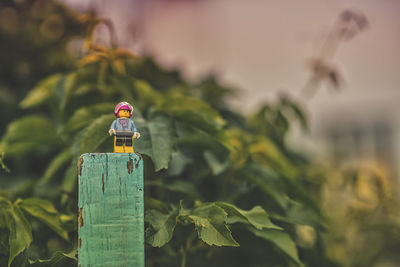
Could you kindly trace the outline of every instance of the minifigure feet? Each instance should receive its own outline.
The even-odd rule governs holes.
[[[114,146],[114,153],[124,153],[125,151],[124,150],[124,146]]]
[[[128,153],[134,153],[134,150],[132,146],[125,146],[125,152]]]

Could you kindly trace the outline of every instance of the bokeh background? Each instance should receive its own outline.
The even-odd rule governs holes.
[[[258,106],[285,93],[301,99],[306,106],[310,121],[312,142],[308,148],[318,152],[328,147],[341,156],[376,158],[383,159],[395,174],[399,172],[400,153],[399,106],[397,102],[400,97],[399,85],[400,54],[397,49],[400,45],[399,18],[400,3],[396,0],[374,1],[325,1],[309,0],[300,2],[286,1],[237,1],[233,0],[203,1],[86,1],[64,0],[67,5],[80,11],[94,9],[102,16],[110,19],[114,23],[119,45],[140,54],[153,55],[162,66],[170,69],[178,67],[189,81],[197,81],[210,74],[216,74],[221,82],[239,88],[238,97],[231,99],[231,105],[245,113],[256,110]],[[336,90],[323,82],[311,98],[301,94],[310,77],[310,61],[321,56],[341,12],[348,9],[364,14],[369,24],[353,38],[340,44],[328,62],[339,71],[342,81]],[[107,29],[99,29],[98,41],[108,43]]]

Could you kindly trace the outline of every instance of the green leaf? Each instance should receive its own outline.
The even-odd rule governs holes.
[[[223,209],[216,205],[212,203],[202,205],[194,209],[188,217],[195,225],[196,230],[198,234],[199,238],[209,245],[224,246],[231,246],[236,247],[240,244],[232,237],[231,232],[226,223],[227,217],[227,213]]]
[[[205,102],[196,98],[180,96],[173,96],[165,99],[163,103],[157,107],[159,110],[166,113],[177,120],[177,121],[182,122],[192,127],[203,130],[205,132],[213,135],[219,133],[219,132],[225,124],[225,122],[215,109],[214,109]]]
[[[178,214],[179,216],[179,210],[177,207],[173,207],[169,212],[170,213],[165,214],[153,209],[146,211],[145,221],[149,223],[149,227],[146,230],[146,242],[155,247],[162,247],[171,240],[176,225],[177,219]]]
[[[244,178],[256,186],[270,197],[277,205],[282,211],[286,211],[288,204],[288,198],[285,191],[281,181],[275,172],[268,168],[259,164],[252,163],[247,165],[243,170],[242,175]]]
[[[250,231],[257,236],[271,242],[277,247],[281,250],[287,255],[295,262],[302,267],[303,265],[299,258],[298,259],[298,254],[297,249],[294,242],[288,234],[283,231],[272,229],[265,229],[259,230],[252,227],[248,227],[249,231]]]
[[[55,88],[58,82],[64,75],[62,74],[55,74],[47,78],[42,81],[31,90],[25,98],[21,101],[20,106],[23,108],[28,108],[32,107],[37,106],[48,100],[53,97],[55,92]]]
[[[158,199],[145,196],[144,201],[145,206],[145,210],[155,209],[164,213],[168,213],[171,209],[171,204],[165,202]]]
[[[278,171],[287,177],[293,179],[297,174],[297,170],[293,165],[280,150],[274,142],[268,138],[263,136],[258,136],[256,141],[250,147],[250,152],[255,161],[262,164],[273,167]]]
[[[72,265],[72,264],[76,264],[78,260],[75,256],[77,252],[76,250],[72,250],[71,252],[67,253],[66,253],[59,251],[55,252],[50,259],[43,259],[29,260],[30,266],[39,267],[45,266],[52,267],[65,266],[62,264],[66,264],[68,263]]]
[[[140,138],[135,140],[134,147],[135,151],[144,154],[148,155],[152,160],[154,164],[156,171],[163,169],[167,169],[169,161],[171,160],[171,156],[173,152],[173,147],[175,140],[176,136],[173,122],[171,118],[167,116],[159,114],[154,114],[156,115],[150,117],[150,118],[147,122],[143,119],[137,119],[135,123],[141,135]]]
[[[308,206],[298,202],[292,200],[287,207],[285,217],[277,214],[271,214],[271,217],[277,220],[288,223],[295,224],[306,225],[322,229],[326,228],[325,221],[324,217]]]
[[[17,256],[27,248],[28,248],[32,241],[33,240],[32,235],[32,231],[31,226],[27,219],[24,215],[19,207],[10,203],[10,204],[7,208],[3,210],[6,217],[7,226],[9,230],[9,248],[10,248],[8,265],[9,267],[16,256]]]
[[[179,138],[178,137],[177,143],[178,147],[184,151],[195,151],[202,152],[204,158],[209,165],[211,169],[217,173],[220,173],[225,170],[228,166],[229,162],[227,162],[229,158],[230,152],[229,147],[224,139],[220,136],[213,136],[199,130],[187,129],[183,130],[181,124],[178,124],[178,130],[177,130]],[[214,160],[216,162],[208,162]]]
[[[61,198],[61,204],[64,205],[70,196],[71,195],[68,195],[73,193],[76,186],[77,186],[78,168],[74,161],[68,168],[65,173],[61,187],[61,189],[64,193]]]
[[[45,117],[37,115],[32,115],[23,117],[14,121],[8,125],[7,130],[2,140],[2,147],[8,155],[19,155],[48,148],[52,148],[61,144],[62,142],[53,124]]]
[[[10,173],[10,169],[6,166],[3,160],[4,158],[5,153],[3,152],[1,152],[0,155],[0,165],[3,170],[8,173]]]
[[[153,89],[150,84],[143,80],[137,80],[133,82],[133,87],[136,92],[137,98],[137,104],[139,108],[143,111],[152,106],[156,104],[158,104],[162,103],[163,97],[161,94],[154,90]]]
[[[111,139],[108,133],[109,128],[112,123],[114,119],[114,114],[109,114],[107,115],[103,115],[93,121],[86,129],[84,133],[80,142],[80,146],[81,154],[86,153],[92,152],[96,152],[96,149],[109,138]]]
[[[27,199],[21,200],[17,202],[19,207],[34,217],[38,219],[47,225],[52,229],[59,235],[66,240],[68,240],[68,232],[64,230],[60,217],[62,214],[58,212],[50,201],[42,199],[34,198]]]
[[[168,171],[169,176],[177,176],[181,174],[184,170],[188,164],[192,163],[193,161],[188,155],[184,154],[181,150],[176,150],[178,151],[173,152],[171,157],[171,161],[169,162]]]
[[[194,184],[190,182],[182,180],[167,181],[157,180],[155,181],[147,182],[146,181],[145,186],[157,186],[168,189],[168,190],[185,194],[186,195],[190,196],[195,199],[199,199],[200,195]]]
[[[67,75],[65,75],[59,79],[55,87],[55,92],[58,99],[59,106],[59,110],[63,113],[64,113],[65,109],[68,105],[68,102],[74,90],[78,89],[77,83],[80,83],[77,79],[78,75],[76,72],[72,72]]]
[[[228,217],[227,221],[230,225],[237,222],[249,224],[260,230],[264,228],[273,229],[277,229],[282,230],[282,228],[276,225],[271,222],[267,213],[262,207],[258,206],[253,207],[251,210],[247,211],[238,208],[234,205],[229,203],[223,202],[216,202],[215,204],[224,209],[228,213]]]
[[[218,175],[225,171],[229,166],[229,157],[227,157],[224,159],[220,159],[210,150],[208,150],[203,153],[204,158],[211,169],[213,173],[213,175]]]
[[[95,119],[102,115],[108,114],[113,114],[113,109],[114,111],[115,104],[111,103],[102,103],[96,104],[90,106],[86,106],[79,109],[75,111],[64,127],[64,131],[69,132],[73,132],[81,129],[89,125]],[[109,124],[111,125],[112,120]]]
[[[281,100],[281,104],[289,109],[297,119],[298,119],[303,130],[308,130],[309,128],[307,118],[304,112],[298,103],[293,102],[293,101],[286,97],[282,97]]]
[[[42,184],[47,183],[50,179],[54,177],[58,170],[68,163],[71,159],[73,155],[72,156],[72,151],[69,149],[65,149],[54,158],[52,160],[46,169],[44,175],[40,178],[39,182]]]

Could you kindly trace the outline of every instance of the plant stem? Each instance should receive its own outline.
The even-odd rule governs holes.
[[[187,255],[186,250],[186,248],[182,247],[181,248],[182,259],[181,262],[181,267],[185,267],[186,265],[186,253]]]

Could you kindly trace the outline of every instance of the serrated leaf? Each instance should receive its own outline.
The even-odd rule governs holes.
[[[232,236],[230,230],[226,224],[227,214],[223,209],[212,203],[210,204],[205,204],[199,207],[194,209],[188,217],[195,225],[196,230],[198,234],[199,238],[209,245],[224,246],[231,246],[236,247],[240,245]]]
[[[137,152],[148,155],[152,160],[154,164],[156,171],[168,168],[168,164],[171,159],[171,156],[173,152],[173,147],[175,140],[175,136],[176,136],[173,122],[171,118],[164,115],[159,114],[152,116],[147,122],[143,119],[139,119],[135,120],[135,124],[141,134],[141,138],[134,141],[134,148]]]
[[[93,121],[86,129],[80,141],[80,146],[81,154],[85,153],[94,152],[107,138],[111,138],[108,133],[109,128],[112,123],[114,119],[114,114],[109,114],[107,115],[103,115]]]
[[[271,222],[267,213],[262,207],[258,206],[253,207],[252,209],[248,211],[238,208],[234,205],[229,203],[223,202],[216,202],[215,204],[224,209],[228,214],[227,223],[232,224],[237,222],[249,224],[260,230],[264,228],[273,229],[277,229],[282,230],[282,228],[276,225]]]
[[[52,267],[65,266],[61,264],[65,264],[67,262],[77,262],[77,258],[75,256],[77,252],[78,251],[74,250],[72,252],[66,253],[59,251],[55,252],[50,259],[43,259],[29,260],[30,266],[39,267],[45,266],[50,267]]]
[[[9,267],[16,256],[17,256],[27,248],[28,248],[32,241],[33,240],[32,235],[32,231],[31,226],[27,219],[23,213],[18,206],[11,204],[7,208],[3,210],[6,217],[7,226],[9,230],[9,258],[8,265]]]
[[[8,125],[6,132],[2,140],[2,147],[8,155],[12,155],[25,154],[35,150],[40,150],[44,148],[51,148],[60,145],[62,142],[53,124],[45,117],[37,115],[31,115],[20,118]]]
[[[271,242],[277,247],[281,250],[287,255],[295,262],[302,267],[303,265],[299,258],[298,259],[298,254],[296,246],[294,242],[291,238],[286,232],[278,230],[270,229],[265,229],[259,230],[252,227],[248,227],[249,230],[254,234],[259,237]]]
[[[38,83],[28,94],[20,103],[21,108],[28,108],[32,107],[37,106],[48,100],[54,96],[55,88],[56,85],[59,80],[59,79],[63,77],[63,74],[55,74]]]
[[[69,149],[65,149],[55,157],[53,159],[47,167],[43,176],[40,178],[39,183],[43,184],[48,182],[57,172],[61,168],[67,164],[71,159],[73,155],[71,150]]]
[[[179,210],[177,207],[173,207],[169,212],[170,213],[165,214],[153,209],[146,211],[145,221],[149,223],[149,227],[146,230],[146,242],[155,247],[162,247],[171,240],[176,225],[177,219],[178,214],[179,216]]]
[[[38,219],[55,231],[59,235],[66,240],[68,240],[68,232],[64,230],[60,217],[61,213],[58,212],[50,201],[44,199],[32,198],[20,200],[17,205],[32,216]]]
[[[114,109],[115,105],[114,103],[101,103],[99,104],[95,104],[90,106],[86,106],[79,109],[75,111],[64,127],[64,131],[69,132],[73,132],[77,130],[81,129],[87,126],[95,119],[102,115],[112,114]]]

